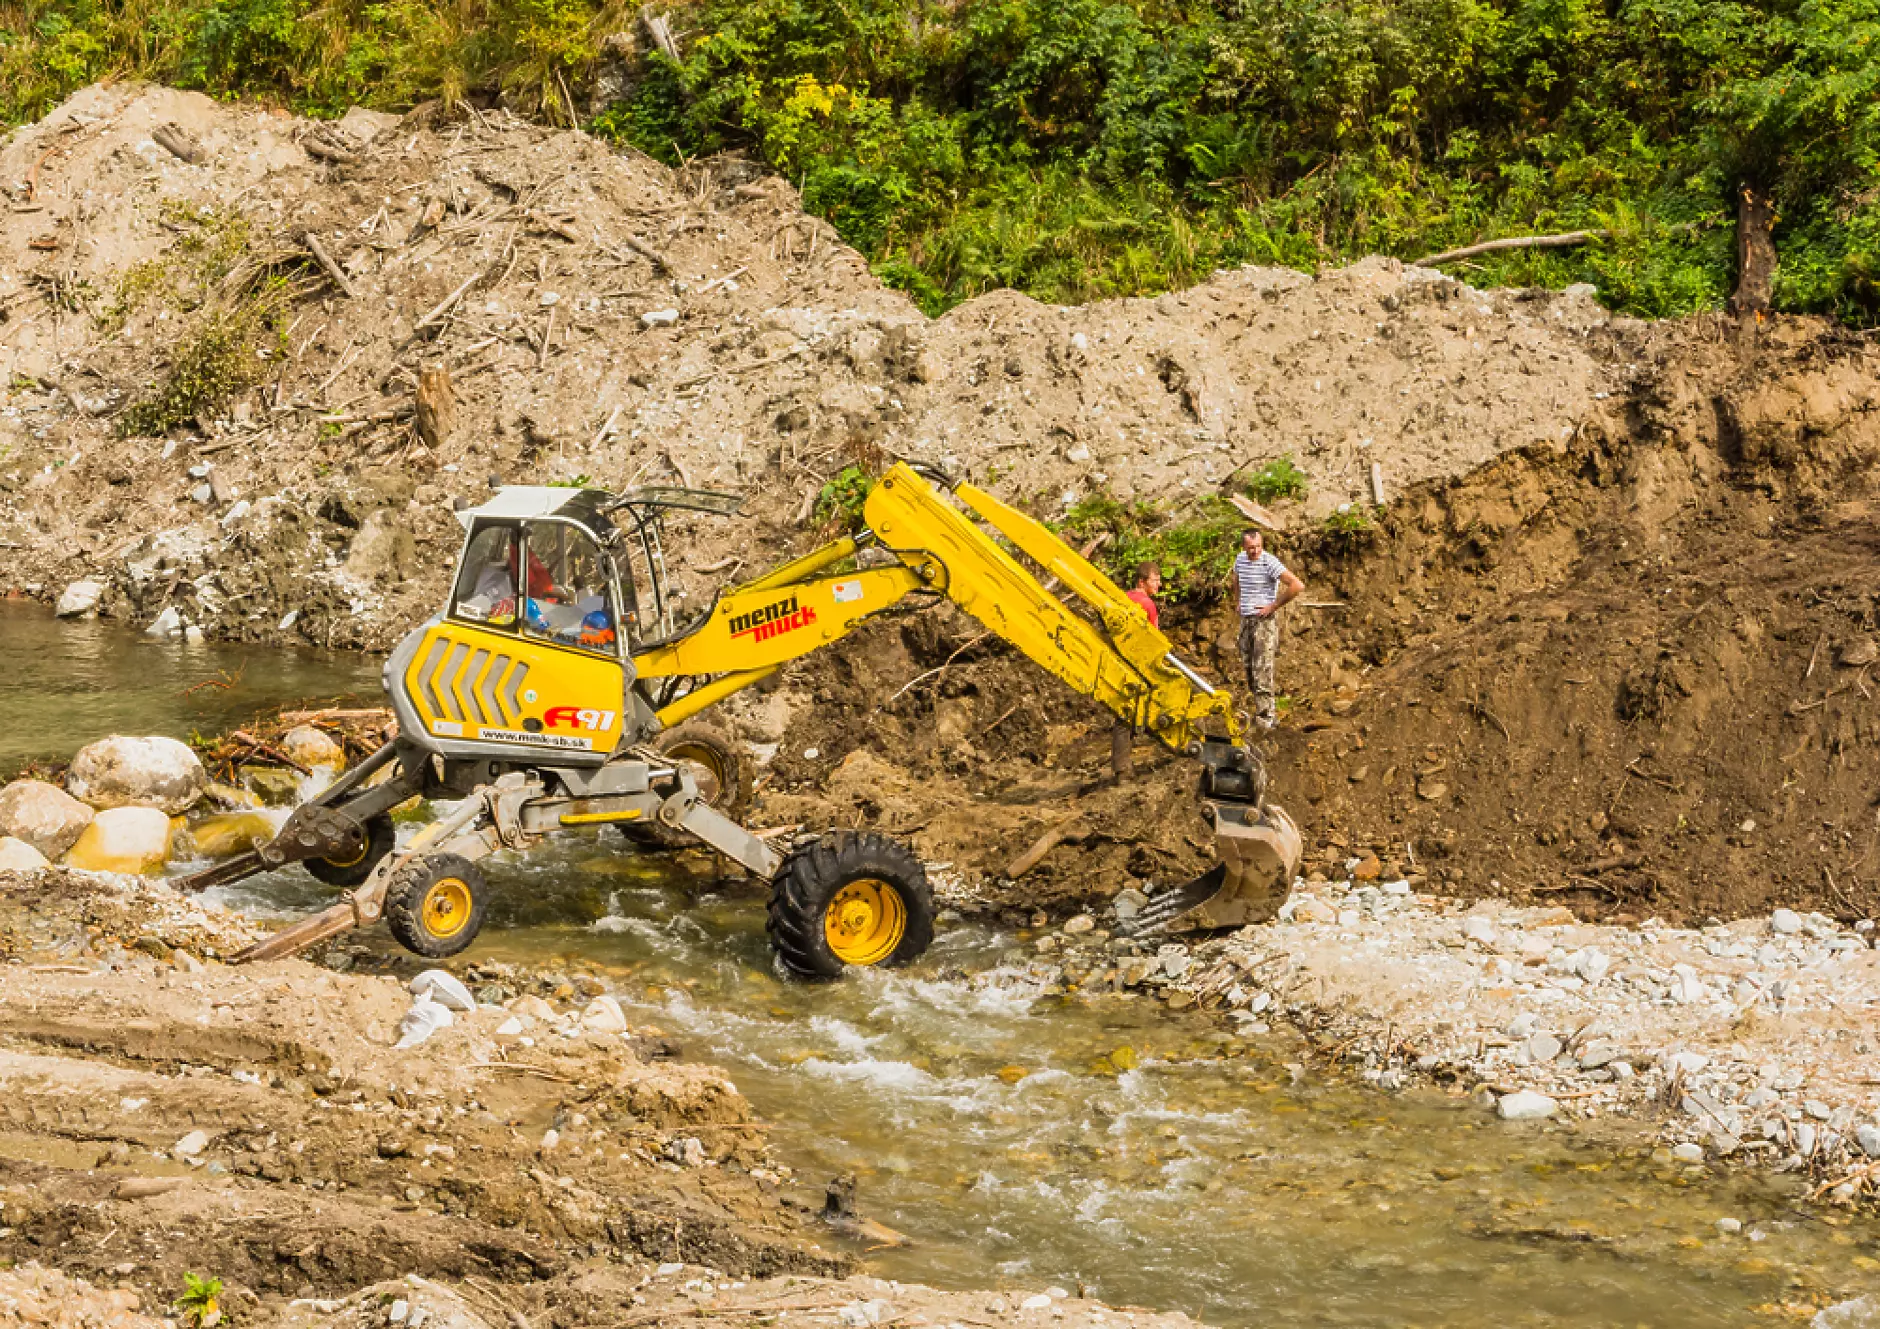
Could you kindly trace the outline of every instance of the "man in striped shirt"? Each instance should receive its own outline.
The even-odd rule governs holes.
[[[1264,550],[1263,536],[1256,528],[1243,531],[1241,552],[1234,558],[1233,571],[1241,623],[1237,644],[1245,666],[1247,686],[1253,702],[1255,721],[1262,730],[1271,730],[1277,721],[1274,667],[1279,637],[1279,610],[1302,593],[1305,584],[1273,555]]]

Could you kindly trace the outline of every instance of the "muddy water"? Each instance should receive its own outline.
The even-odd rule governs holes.
[[[528,860],[496,864],[492,925],[470,956],[547,966],[594,963],[635,1019],[682,1039],[687,1057],[720,1063],[770,1124],[775,1148],[808,1188],[852,1170],[865,1212],[914,1238],[914,1247],[868,1255],[883,1275],[954,1286],[1082,1287],[1113,1301],[1183,1309],[1216,1325],[1463,1326],[1747,1325],[1869,1287],[1879,1266],[1875,1226],[1798,1212],[1794,1184],[1716,1177],[1671,1163],[1630,1131],[1505,1124],[1433,1091],[1390,1097],[1310,1067],[1301,1047],[1280,1030],[1234,1037],[1202,1016],[1178,1017],[1137,1000],[1045,998],[1007,935],[955,923],[919,968],[815,988],[779,983],[768,970],[759,899],[742,886],[712,882],[672,860],[633,859],[610,851],[618,842],[581,837],[554,842]],[[234,898],[260,913],[303,908],[323,899],[309,881],[283,874]],[[1720,1218],[1738,1219],[1742,1235],[1719,1233]]]
[[[377,663],[356,656],[160,641],[124,627],[99,622],[61,623],[40,605],[0,600],[0,710],[9,720],[0,730],[0,778],[37,759],[63,760],[84,743],[113,733],[164,734],[186,739],[192,731],[213,732],[241,723],[269,706],[319,699],[379,696]]]

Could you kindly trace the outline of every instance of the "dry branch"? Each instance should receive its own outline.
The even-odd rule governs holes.
[[[347,298],[356,298],[357,293],[347,276],[334,260],[314,233],[308,230],[301,235],[303,244],[321,268]]]
[[[1542,248],[1567,248],[1610,237],[1611,231],[1600,229],[1576,231],[1558,234],[1502,238],[1446,251],[1415,260],[1410,266],[1427,267],[1488,253],[1508,250]]]

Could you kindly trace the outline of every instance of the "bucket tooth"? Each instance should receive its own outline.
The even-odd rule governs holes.
[[[1212,803],[1216,848],[1221,862],[1201,876],[1157,896],[1133,919],[1128,931],[1131,936],[1235,927],[1271,920],[1288,897],[1303,856],[1303,839],[1285,812],[1271,803],[1258,807],[1227,803]]]

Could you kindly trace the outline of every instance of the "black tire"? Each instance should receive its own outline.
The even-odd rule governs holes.
[[[362,884],[381,861],[396,846],[396,828],[389,813],[381,813],[368,819],[365,824],[367,843],[361,855],[351,863],[340,863],[324,857],[304,861],[308,872],[318,880],[330,886],[349,888]]]
[[[839,978],[850,965],[895,967],[911,963],[927,950],[933,939],[934,906],[923,864],[906,846],[888,836],[859,832],[833,832],[787,855],[773,880],[766,927],[775,956],[785,973],[802,980],[823,981]],[[830,935],[844,930],[831,911],[843,908],[844,892],[856,888],[847,899],[868,909],[877,926],[861,926],[840,954]]]
[[[698,780],[703,801],[728,818],[741,823],[750,809],[753,780],[752,765],[745,747],[712,721],[691,719],[657,735],[650,746],[661,755],[688,765]],[[698,846],[696,837],[653,820],[620,824],[627,838],[648,847],[674,849]]]
[[[383,915],[392,934],[407,950],[427,958],[445,958],[462,952],[472,943],[482,926],[488,892],[486,880],[475,864],[458,854],[419,855],[403,863],[390,876]]]

